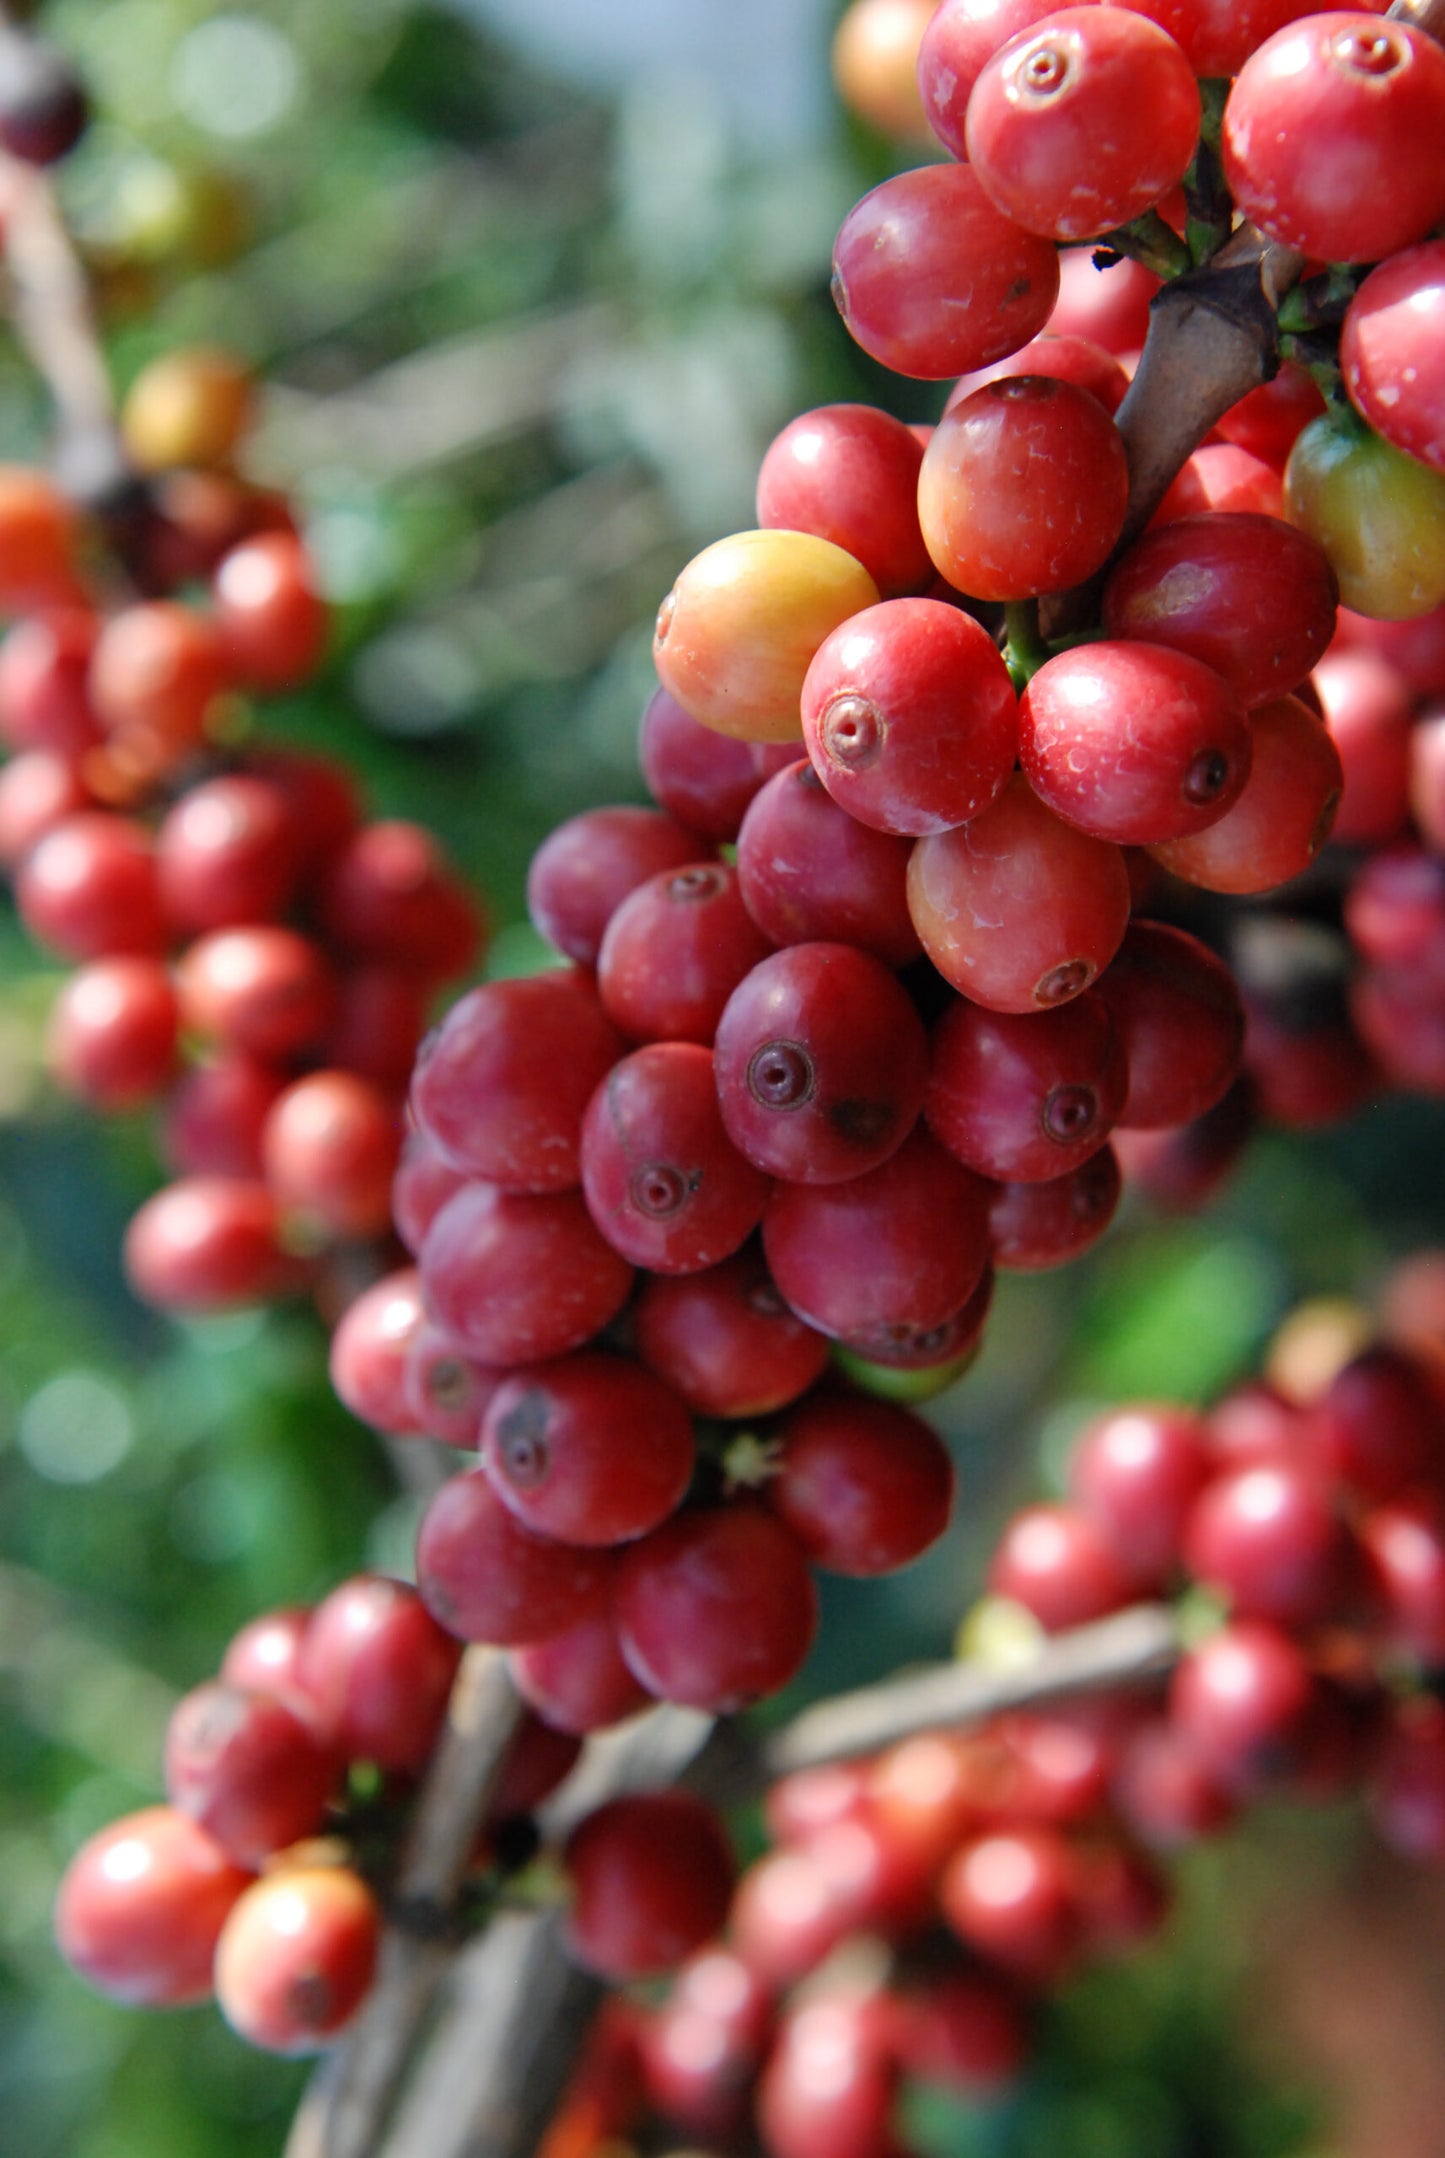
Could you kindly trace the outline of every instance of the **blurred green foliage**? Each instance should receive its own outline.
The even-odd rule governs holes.
[[[634,755],[655,603],[690,550],[750,518],[752,475],[775,428],[803,405],[860,394],[921,416],[935,393],[882,377],[848,346],[826,296],[836,221],[891,153],[853,128],[764,170],[742,164],[697,115],[634,99],[615,111],[514,62],[445,10],[401,0],[266,0],[239,13],[192,0],[57,0],[45,19],[90,80],[101,120],[60,181],[93,271],[118,386],[154,354],[199,338],[235,346],[268,383],[249,467],[295,493],[339,614],[333,656],[316,689],[264,713],[265,728],[342,754],[379,808],[425,819],[490,895],[502,932],[492,965],[528,964],[520,891],[528,855],[557,818],[597,799],[640,798]],[[208,2011],[138,2017],[97,2002],[56,1965],[47,1916],[58,1868],[87,1833],[156,1795],[163,1724],[173,1696],[210,1673],[231,1630],[261,1607],[313,1597],[359,1564],[406,1568],[412,1516],[375,1444],[330,1396],[320,1328],[303,1312],[167,1327],[131,1303],[115,1259],[125,1217],[157,1173],[142,1119],[101,1130],[48,1097],[38,1075],[37,1035],[55,976],[6,928],[0,955],[0,2101],[7,2147],[42,2158],[257,2158],[278,2151],[303,2070],[250,2056]],[[1208,1222],[1157,1226],[1136,1213],[1069,1275],[1006,1282],[980,1366],[938,1409],[959,1458],[965,1504],[947,1545],[895,1583],[832,1583],[810,1690],[856,1682],[947,1646],[1003,1508],[1044,1475],[1093,1405],[1128,1392],[1202,1400],[1244,1369],[1294,1294],[1359,1286],[1441,1217],[1439,1117],[1402,1106],[1324,1141],[1264,1144]],[[1307,2149],[1308,2119],[1240,2063],[1226,2008],[1239,1976],[1206,1881],[1162,1950],[1061,2002],[1046,2065],[1009,2107],[965,2114],[931,2105],[911,2125],[937,2158],[1278,2158]],[[45,396],[16,348],[0,345],[0,456],[43,453]]]

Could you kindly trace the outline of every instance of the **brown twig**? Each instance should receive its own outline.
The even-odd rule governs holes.
[[[436,1991],[452,1957],[447,1935],[478,1828],[522,1711],[500,1651],[473,1646],[465,1653],[451,1697],[447,1725],[414,1809],[391,1892],[391,1919],[384,1932],[376,1981],[365,2008],[343,2046],[315,2079],[293,2125],[285,2158],[366,2158],[381,2147],[381,2137]]]
[[[56,409],[60,461],[123,472],[124,462],[116,429],[116,407],[86,276],[73,246],[48,176],[38,168],[0,154],[0,204],[3,208],[6,258],[12,285],[11,311],[17,334],[49,390]]]

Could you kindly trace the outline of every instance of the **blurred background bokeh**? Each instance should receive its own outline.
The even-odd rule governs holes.
[[[471,0],[452,9],[405,0],[55,1],[45,26],[82,66],[100,119],[59,183],[95,284],[117,384],[172,346],[202,341],[236,349],[266,382],[248,469],[293,493],[339,616],[330,662],[314,689],[267,709],[275,734],[344,756],[379,809],[433,825],[492,903],[494,972],[524,969],[539,956],[520,898],[527,857],[553,822],[590,802],[642,799],[634,749],[656,603],[688,553],[751,520],[753,477],[771,435],[806,405],[858,395],[927,418],[942,392],[884,377],[847,342],[827,295],[831,239],[848,205],[891,166],[915,160],[839,112],[826,71],[836,0]],[[0,942],[0,2149],[46,2158],[256,2158],[279,2151],[305,2068],[250,2055],[208,2010],[134,2016],[94,1999],[54,1958],[47,1914],[59,1868],[87,1833],[156,1796],[167,1706],[212,1670],[228,1632],[264,1606],[310,1598],[362,1564],[406,1571],[413,1515],[376,1443],[330,1397],[321,1326],[307,1310],[172,1326],[130,1301],[117,1262],[123,1220],[157,1175],[144,1119],[100,1125],[45,1086],[38,1037],[57,979],[4,916]],[[1005,2107],[931,2112],[910,2126],[938,2158],[1424,2157],[1439,2148],[1439,1902],[1359,1855],[1351,1819],[1278,1817],[1187,1869],[1178,1919],[1159,1949],[1065,1997],[1045,2063]],[[959,1457],[964,1502],[948,1547],[892,1585],[834,1584],[808,1691],[877,1676],[904,1659],[947,1651],[1006,1503],[1039,1487],[1091,1405],[1134,1393],[1202,1401],[1251,1363],[1298,1295],[1370,1289],[1394,1254],[1442,1235],[1445,1189],[1439,1112],[1398,1100],[1326,1137],[1258,1142],[1224,1201],[1198,1222],[1128,1212],[1095,1258],[1060,1275],[1005,1282],[980,1365],[937,1410]],[[46,395],[13,341],[0,338],[0,459],[44,455]],[[1318,2061],[1365,2064],[1331,2095]]]

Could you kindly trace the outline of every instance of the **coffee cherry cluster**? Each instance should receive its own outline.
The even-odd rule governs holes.
[[[1323,1801],[1363,1790],[1376,1831],[1400,1854],[1433,1864],[1445,1857],[1445,1714],[1430,1684],[1445,1651],[1445,1417],[1438,1256],[1421,1255],[1398,1273],[1384,1300],[1396,1330],[1342,1360],[1327,1381],[1240,1384],[1204,1413],[1152,1401],[1115,1408],[1086,1425],[1068,1462],[1066,1500],[1023,1510],[1003,1531],[989,1574],[990,1593],[1052,1633],[1146,1598],[1183,1597],[1187,1643],[1168,1686],[1115,1687],[1069,1704],[1003,1713],[975,1731],[912,1736],[873,1760],[804,1771],[773,1786],[765,1806],[773,1847],[742,1874],[724,1936],[688,1958],[660,2006],[607,2015],[554,2131],[558,2139],[605,2096],[605,2132],[629,2139],[652,2117],[708,2144],[758,2139],[771,2158],[897,2152],[896,2112],[905,2083],[924,2082],[976,2099],[1006,2088],[1032,2057],[1043,1998],[1085,1966],[1150,1939],[1170,1910],[1167,1855],[1221,1830],[1259,1800]]]
[[[129,1998],[189,1998],[212,1982],[239,2029],[282,2050],[326,2042],[367,1991],[377,1918],[355,1786],[415,1777],[462,1641],[496,1643],[558,1752],[659,1699],[731,1714],[793,1678],[816,1628],[815,1567],[868,1576],[908,1563],[944,1529],[953,1491],[946,1450],[904,1402],[956,1377],[980,1340],[995,1268],[1056,1266],[1104,1232],[1128,1167],[1153,1188],[1197,1197],[1243,1138],[1256,1100],[1296,1123],[1350,1106],[1380,1070],[1438,1091],[1431,710],[1361,720],[1349,667],[1393,652],[1416,697],[1435,697],[1445,576],[1436,367],[1395,310],[1426,319],[1436,291],[1445,59],[1423,33],[1365,12],[1284,21],[1292,10],[943,3],[918,47],[921,109],[953,159],[887,180],[848,215],[834,256],[837,304],[874,361],[955,388],[933,429],[843,404],[795,420],[763,460],[756,527],[703,551],[661,606],[641,760],[656,807],[591,810],[554,832],[533,861],[528,906],[563,965],[468,992],[419,1047],[400,1162],[393,1113],[431,991],[473,956],[471,909],[421,833],[358,823],[329,773],[273,753],[208,769],[229,692],[285,688],[316,662],[324,625],[286,517],[225,472],[245,403],[213,360],[131,402],[126,439],[152,488],[110,512],[142,600],[101,608],[77,570],[69,511],[29,474],[0,494],[0,600],[28,616],[0,656],[19,908],[41,941],[83,964],[151,967],[118,1049],[82,997],[56,1021],[56,1066],[93,1099],[145,1099],[173,1068],[172,944],[184,1024],[216,1045],[170,1124],[184,1180],[132,1228],[132,1278],[173,1309],[249,1300],[291,1280],[295,1241],[398,1235],[413,1258],[351,1304],[332,1343],[336,1390],[366,1422],[477,1455],[426,1507],[413,1592],[384,1585],[418,1635],[393,1712],[417,1747],[323,1705],[320,1606],[268,1679],[223,1672],[173,1727],[170,1803],[88,1846],[66,1880],[58,1926],[76,1965]],[[882,2158],[905,2077],[994,2087],[1027,2057],[1032,2009],[1082,1959],[1146,1936],[1168,1904],[1155,1853],[1210,1832],[1258,1796],[1366,1786],[1386,1837],[1422,1857],[1445,1853],[1445,1716],[1427,1689],[1445,1626],[1441,1381],[1424,1356],[1393,1345],[1365,1352],[1309,1399],[1244,1387],[1204,1416],[1145,1404],[1096,1423],[1074,1455],[1068,1501],[1029,1509],[1004,1532],[988,1588],[1045,1632],[1181,1592],[1224,1613],[1185,1652],[1168,1695],[1010,1719],[779,1789],[770,1810],[781,1848],[744,1876],[726,1949],[703,1951],[645,2030],[614,2021],[592,2072],[630,2089],[619,2133],[647,2106],[698,2136],[756,2133],[775,2158]],[[1306,282],[1286,328],[1298,365],[1226,410],[1137,533],[1126,393],[1156,272],[1204,272],[1243,215],[1262,245],[1347,266]],[[731,1894],[727,1839],[701,1801],[673,1792],[612,1801],[570,1839],[573,1949],[608,1977],[648,1976],[701,1948]],[[1343,918],[1368,966],[1336,1064],[1278,1047],[1279,975],[1215,903],[1266,896],[1312,869],[1338,815],[1337,837],[1367,849]],[[1076,244],[1107,238],[1151,263],[1096,273]],[[1197,78],[1235,77],[1216,128]],[[337,1835],[349,1862],[317,1866],[313,1839]],[[848,1944],[864,1931],[876,1947],[862,1986]]]
[[[361,1574],[342,1583],[317,1606],[280,1609],[248,1623],[229,1643],[216,1678],[187,1693],[171,1714],[165,1746],[165,1802],[121,1819],[84,1844],[66,1871],[55,1910],[56,1937],[67,1960],[98,1990],[126,2004],[161,2007],[215,1998],[237,2032],[265,2050],[301,2054],[325,2045],[352,2019],[369,1990],[407,1802],[439,1736],[461,1650],[430,1617],[412,1586],[385,1577]],[[528,1714],[513,1740],[479,1841],[474,1875],[481,1886],[495,1878],[517,1840],[517,1826],[571,1768],[580,1742]]]
[[[43,474],[15,467],[0,474],[0,605],[18,617],[0,645],[0,737],[12,754],[0,774],[0,850],[22,922],[41,947],[74,966],[52,1009],[46,1049],[51,1073],[65,1091],[103,1113],[159,1105],[159,1146],[175,1180],[140,1210],[127,1237],[126,1265],[136,1293],[165,1309],[201,1313],[289,1292],[309,1280],[318,1251],[387,1235],[403,1090],[438,987],[471,966],[481,937],[477,905],[424,830],[403,820],[367,822],[345,769],[323,758],[233,741],[246,717],[241,698],[299,687],[322,661],[329,620],[285,500],[250,487],[231,467],[252,403],[246,372],[224,354],[196,349],[156,362],[136,380],[122,414],[122,435],[136,468],[156,475],[106,520],[78,513]],[[116,596],[124,573],[156,596]]]
[[[170,1715],[164,1754],[165,1801],[118,1820],[83,1844],[67,1868],[57,1899],[54,1928],[62,1954],[97,1990],[124,2004],[156,2007],[215,2000],[229,2023],[249,2043],[280,2054],[310,2053],[330,2043],[353,2019],[371,1990],[383,1918],[409,1922],[393,1895],[409,1801],[440,1735],[462,1650],[406,1582],[361,1574],[342,1583],[317,1606],[279,1609],[245,1625],[227,1647],[217,1676],[184,1696]],[[614,1798],[582,1817],[559,1855],[569,1896],[567,1939],[578,1958],[615,1981],[669,1971],[718,1929],[726,1915],[736,1873],[727,1835],[710,1806],[682,1791]],[[582,1741],[562,1724],[524,1709],[479,1829],[466,1884],[473,1914],[532,1857],[537,1839],[531,1816],[574,1766]]]
[[[882,365],[931,381],[960,373],[937,426],[908,428],[865,406],[826,407],[791,423],[763,460],[756,530],[716,544],[688,566],[660,613],[656,651],[662,681],[695,718],[772,756],[799,735],[817,780],[852,819],[908,848],[907,921],[937,972],[968,1001],[1032,1017],[1111,979],[1132,909],[1200,932],[1238,971],[1249,1023],[1242,1078],[1185,1129],[1126,1111],[1116,1152],[1126,1176],[1170,1203],[1198,1203],[1231,1165],[1260,1114],[1297,1126],[1329,1122],[1393,1084],[1431,1093],[1441,1084],[1430,712],[1445,574],[1440,372],[1429,334],[1444,290],[1433,138],[1445,91],[1439,46],[1415,26],[1363,13],[1295,17],[1292,10],[992,7],[950,0],[931,11],[875,0],[848,11],[834,58],[841,86],[868,118],[908,133],[919,113],[953,159],[889,178],[851,211],[837,238],[834,292],[852,335]],[[1157,272],[1201,277],[1243,216],[1286,278],[1310,255],[1342,266],[1303,282],[1280,306],[1276,377],[1222,413],[1136,539],[1125,438],[1113,423],[1144,340]],[[1130,401],[1135,451],[1150,419],[1148,380]],[[1253,904],[1286,886],[1303,925]],[[1101,276],[1089,260],[1093,240],[1124,255]],[[1322,125],[1339,133],[1341,157],[1315,155]],[[900,70],[914,51],[916,107]],[[1331,829],[1339,846],[1307,879]],[[1293,154],[1306,109],[1311,151]],[[1229,79],[1201,100],[1195,77]]]

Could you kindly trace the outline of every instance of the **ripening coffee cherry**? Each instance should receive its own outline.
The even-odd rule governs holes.
[[[1035,1983],[1058,1980],[1078,1945],[1081,1923],[1077,1861],[1069,1844],[1057,1831],[1039,1823],[1003,1829],[963,1842],[945,1869],[938,1891],[946,1921],[970,1949]]]
[[[734,990],[718,1023],[714,1056],[717,1097],[728,1136],[748,1161],[772,1176],[803,1184],[836,1184],[879,1165],[902,1145],[922,1108],[929,1054],[923,1026],[906,991],[883,962],[848,944],[795,943],[761,961]]]
[[[243,771],[224,774],[189,788],[163,819],[155,840],[162,901],[174,933],[185,936],[277,919],[284,913],[298,887],[305,863],[305,842],[286,791],[270,778]]]
[[[774,440],[762,459],[757,486],[757,513],[760,527],[810,532],[841,547],[864,567],[885,599],[926,589],[935,575],[918,525],[917,482],[923,451],[917,435],[904,422],[870,405],[840,404],[816,408],[791,421]]]
[[[200,1827],[170,1806],[154,1806],[121,1818],[87,1841],[70,1861],[59,1887],[54,1914],[56,1942],[66,1961],[97,1990],[118,2001],[139,2006],[183,2005],[210,1998],[215,1945],[228,1915],[253,1876]]]
[[[299,687],[316,671],[324,653],[328,629],[327,607],[316,587],[314,566],[302,540],[291,532],[265,532],[248,539],[226,554],[215,573],[214,595],[224,656],[233,679],[246,687],[272,693]]]
[[[582,812],[555,827],[534,854],[527,875],[527,910],[534,926],[550,943],[581,967],[595,968],[605,927],[618,906],[635,888],[664,871],[684,869],[701,858],[698,836],[673,814],[631,805],[607,805]],[[758,775],[750,767],[749,799],[757,791]]]
[[[0,602],[8,613],[86,604],[74,565],[80,526],[75,510],[47,474],[25,465],[0,464]]]
[[[143,825],[105,810],[87,808],[49,827],[22,861],[15,882],[15,904],[26,931],[39,943],[70,961],[84,961],[120,955],[160,955],[167,943],[153,843]]]
[[[612,1246],[635,1264],[661,1274],[692,1273],[719,1263],[738,1250],[758,1224],[772,1186],[769,1176],[737,1147],[720,1112],[713,1054],[698,1042],[676,1041],[652,1043],[617,1062],[595,1091],[584,1119],[581,1158],[583,1189],[592,1218]]]
[[[231,458],[252,415],[253,387],[249,371],[232,355],[216,348],[195,346],[172,351],[149,363],[133,381],[122,408],[121,425],[127,451],[138,469],[148,473],[224,464]]]
[[[1224,678],[1203,662],[1166,645],[1133,640],[1106,640],[1059,654],[1037,669],[1019,700],[1019,759],[1036,793],[1064,820],[1101,839],[1141,845],[1189,835],[1215,823],[1240,796],[1250,771],[1253,739],[1244,705]]]
[[[51,607],[27,613],[8,630],[0,647],[0,735],[11,750],[47,749],[69,758],[79,757],[102,741],[102,730],[91,703],[88,685],[89,665],[100,622],[88,607]]]
[[[1085,389],[1047,375],[1005,377],[974,391],[940,421],[925,452],[919,483],[919,514],[925,541],[939,573],[958,590],[980,600],[1010,601],[1064,590],[1087,579],[1103,566],[1122,531],[1129,486],[1124,444],[1109,414]]]
[[[631,1674],[622,1655],[611,1615],[603,1610],[547,1640],[519,1646],[510,1652],[507,1665],[518,1691],[548,1726],[564,1732],[584,1735],[622,1721],[650,1705],[652,1698]]]
[[[1221,1100],[1239,1072],[1246,1024],[1239,989],[1228,965],[1198,939],[1176,926],[1135,917],[1096,992],[1109,1011],[1121,1042],[1128,1075],[1127,1093],[1119,1122],[1128,1129],[1167,1127],[1191,1122]]]
[[[800,1669],[817,1629],[817,1594],[803,1548],[785,1523],[755,1500],[741,1498],[719,1507],[687,1508],[621,1554],[615,1577],[613,1612],[624,1657],[637,1679],[655,1696],[721,1715],[778,1692]]]
[[[928,1092],[924,1112],[931,1133],[955,1156],[980,1175],[1003,1181],[1048,1180],[1078,1166],[1105,1143],[1123,1108],[1130,1077],[1127,1061],[1107,1003],[1092,989],[1052,1010],[1026,1014],[997,1013],[962,996],[947,1005],[932,1034]]]
[[[127,1110],[157,1098],[173,1076],[177,1058],[178,1012],[175,990],[161,961],[136,955],[94,960],[70,975],[50,1013],[46,1041],[47,1064],[65,1090],[99,1110]]]
[[[991,807],[959,829],[917,841],[910,859],[907,880],[910,911],[920,939],[939,972],[961,993],[993,1010],[1019,1013],[1051,1009],[1082,993],[1108,964],[1123,937],[1131,910],[1128,874],[1120,847],[1067,824],[1036,796],[1023,773],[1017,773]]]
[[[1343,605],[1361,614],[1389,621],[1413,619],[1433,611],[1445,597],[1445,473],[1422,463],[1363,426],[1352,413],[1328,413],[1307,424],[1294,443],[1284,475],[1284,515],[1321,546],[1337,578]]]
[[[327,1804],[341,1783],[342,1758],[301,1704],[272,1693],[244,1689],[218,1680],[193,1689],[175,1706],[167,1727],[165,1757],[166,1790],[169,1801],[208,1832],[242,1865],[258,1868],[275,1852],[321,1829]]]
[[[592,980],[575,967],[487,983],[461,996],[421,1047],[411,1082],[410,1108],[417,1127],[454,1169],[511,1190],[538,1192],[574,1189],[580,1180],[579,1150],[582,1116],[593,1090],[624,1051],[624,1041],[603,1011]]]
[[[368,1760],[389,1771],[414,1775],[424,1764],[438,1735],[460,1656],[455,1641],[434,1621],[411,1584],[377,1575],[355,1575],[339,1584],[311,1612],[298,1652],[296,1678],[325,1736],[349,1760]]]
[[[850,333],[870,356],[895,372],[922,379],[945,379],[1005,356],[1042,330],[1058,292],[1057,253],[1047,240],[1026,232],[991,202],[968,165],[935,164],[893,176],[864,196],[845,217],[835,244],[832,288],[835,302]]]
[[[1236,206],[1272,239],[1326,262],[1375,262],[1424,238],[1445,213],[1445,177],[1438,150],[1445,119],[1445,54],[1430,36],[1410,26],[1362,11],[1312,14],[1281,28],[1248,57],[1231,89],[1225,111],[1222,142],[1224,173]]]
[[[971,169],[994,204],[1025,229],[1063,242],[1092,238],[1142,215],[1181,180],[1194,154],[1202,110],[1194,70],[1174,39],[1144,15],[1120,8],[1075,7],[1052,12],[1030,32],[1010,40],[981,70],[968,102],[964,136]]]
[[[509,1511],[486,1472],[479,1469],[450,1478],[429,1502],[420,1525],[415,1553],[420,1596],[436,1621],[457,1639],[515,1646],[547,1639],[606,1609],[617,1563],[613,1551],[569,1546],[533,1533]]]
[[[831,53],[833,80],[844,105],[881,133],[905,140],[928,141],[928,130],[921,105],[917,74],[918,43],[932,12],[932,0],[851,0],[838,24]]]
[[[829,1356],[826,1339],[792,1313],[769,1276],[757,1242],[720,1264],[688,1276],[654,1276],[644,1281],[632,1311],[636,1354],[677,1390],[697,1414],[728,1419],[766,1415],[800,1396],[823,1373]]]
[[[854,944],[897,969],[920,957],[920,941],[910,918],[906,883],[911,847],[905,836],[877,830],[854,818],[833,799],[809,760],[792,761],[769,778],[747,810],[738,838],[737,877],[747,911],[764,936],[779,946],[818,941]]]
[[[582,1546],[607,1546],[635,1539],[668,1518],[686,1495],[695,1461],[692,1421],[684,1402],[663,1380],[631,1358],[581,1350],[573,1355],[521,1368],[504,1378],[486,1407],[480,1438],[482,1462],[496,1490],[516,1518],[539,1535]]]
[[[137,603],[111,616],[101,628],[90,667],[89,690],[98,718],[119,750],[148,760],[147,769],[163,773],[196,750],[206,737],[222,693],[229,685],[226,661],[214,619],[172,600]]]
[[[1252,716],[1253,758],[1246,786],[1224,815],[1205,830],[1149,847],[1149,852],[1170,873],[1210,891],[1247,894],[1273,890],[1307,868],[1329,836],[1342,795],[1343,773],[1339,754],[1325,726],[1306,705],[1292,695],[1258,708]]]
[[[1040,1503],[1023,1510],[1010,1521],[997,1545],[987,1575],[989,1592],[1024,1605],[1050,1633],[1090,1622],[1123,1607],[1134,1592],[1132,1577],[1105,1534],[1079,1507]]]
[[[862,611],[824,640],[807,671],[802,694],[803,727],[809,758],[833,799],[859,821],[886,832],[920,836],[964,823],[997,797],[1013,768],[1017,745],[1017,701],[1007,669],[987,631],[960,610],[929,598],[904,598]]]
[[[296,1292],[306,1282],[306,1266],[285,1246],[279,1203],[265,1184],[212,1175],[183,1178],[161,1188],[131,1218],[124,1240],[124,1270],[133,1293],[146,1303],[175,1314],[198,1315],[245,1307]]]
[[[246,1889],[231,1911],[217,1945],[215,1972],[216,2002],[233,2029],[254,2046],[285,2055],[311,2053],[330,2043],[354,2017],[370,1990],[380,1938],[381,1914],[372,1890],[347,1866],[283,1865]]]
[[[690,1792],[671,1790],[623,1795],[596,1808],[572,1832],[563,1857],[574,1891],[564,1928],[571,1953],[588,1968],[615,1981],[653,1975],[670,1969],[718,1932],[727,1914],[735,1868],[727,1835],[712,1809]]]
[[[948,1453],[929,1425],[904,1407],[829,1387],[792,1406],[777,1427],[778,1463],[761,1490],[762,1499],[792,1527],[813,1563],[827,1570],[859,1577],[885,1574],[911,1563],[945,1531],[953,1497],[953,1473]]]
[[[316,940],[284,925],[263,923],[216,931],[196,939],[185,951],[176,970],[184,1025],[228,1050],[278,1064],[317,1045],[334,1018],[338,994],[336,973]]]
[[[1274,517],[1217,511],[1207,515],[1182,517],[1146,533],[1111,570],[1102,601],[1104,624],[1112,638],[1141,639],[1190,655],[1222,676],[1249,708],[1295,690],[1327,650],[1335,629],[1337,586],[1324,550],[1304,532]]]
[[[344,1310],[331,1335],[329,1374],[334,1391],[352,1414],[375,1429],[399,1437],[414,1434],[422,1427],[405,1390],[409,1347],[426,1323],[419,1276],[414,1268],[403,1268],[386,1275],[363,1290]]]
[[[806,669],[822,640],[849,616],[878,601],[878,587],[859,562],[830,541],[805,532],[755,530],[714,542],[687,565],[659,610],[653,655],[661,683],[693,717],[721,732],[757,742],[790,741],[800,735],[799,698]]]
[[[309,1234],[331,1239],[360,1239],[385,1234],[391,1221],[391,1187],[400,1148],[400,1118],[396,1104],[381,1088],[352,1071],[325,1069],[309,1072],[286,1088],[269,1111],[260,1139],[265,1180],[285,1212]]]

